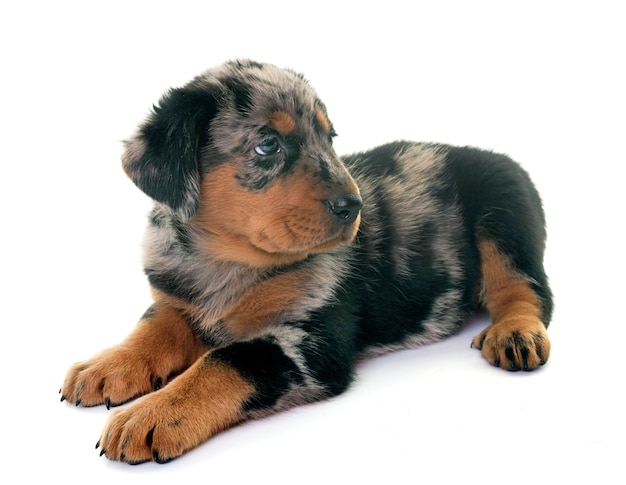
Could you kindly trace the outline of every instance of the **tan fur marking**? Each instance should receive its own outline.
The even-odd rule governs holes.
[[[278,111],[274,113],[271,119],[271,123],[272,127],[278,131],[282,136],[287,136],[291,134],[296,127],[296,123],[292,116],[287,113],[283,111]]]
[[[101,352],[89,360],[74,364],[68,372],[61,393],[68,402],[89,406],[93,406],[105,403],[116,406],[167,384],[168,379],[188,368],[206,349],[202,343],[195,338],[185,318],[175,309],[167,305],[157,303],[145,319],[141,320],[131,334],[120,344]]]
[[[223,319],[229,331],[239,339],[251,336],[261,331],[263,327],[274,321],[276,316],[286,309],[288,305],[302,298],[301,274],[297,271],[291,271],[276,276],[255,286],[249,290],[226,311]]]
[[[222,363],[203,357],[169,385],[158,392],[144,397],[128,407],[113,413],[106,424],[99,443],[105,455],[110,459],[137,463],[151,460],[165,462],[198,445],[217,433],[239,422],[244,418],[242,410],[243,403],[253,394],[254,389],[237,371]]]
[[[324,132],[329,133],[330,131],[330,122],[325,114],[322,110],[323,109],[318,108],[316,111],[316,118],[319,124],[324,131]]]
[[[529,286],[527,281],[513,272],[507,259],[498,250],[494,242],[489,240],[479,242],[479,250],[481,255],[482,277],[482,289],[481,296],[494,320],[498,320],[510,313],[529,313],[538,317],[540,313],[539,300],[536,294]]]
[[[550,344],[545,327],[539,317],[541,312],[539,298],[530,286],[529,281],[512,270],[508,258],[501,254],[493,241],[486,240],[479,242],[479,251],[481,256],[482,282],[481,298],[490,314],[493,323],[473,339],[472,346],[481,349],[483,355],[491,364],[512,370],[524,369],[529,370],[545,363],[549,356]]]
[[[252,337],[260,332],[268,325],[275,321],[277,316],[302,298],[302,272],[298,270],[294,270],[277,275],[256,285],[248,290],[228,307],[221,310],[215,317],[223,322],[224,330],[228,332],[231,337],[239,340]],[[201,309],[191,303],[183,301],[152,288],[152,292],[156,300],[164,301],[190,315],[202,315]]]
[[[207,232],[206,245],[212,257],[220,260],[235,261],[258,267],[272,266],[301,260],[312,254],[328,250],[340,243],[349,241],[355,236],[360,219],[349,225],[336,224],[330,216],[323,202],[330,194],[331,190],[316,182],[309,173],[296,161],[297,168],[289,175],[276,180],[266,191],[250,191],[241,186],[236,179],[236,163],[226,163],[217,168],[203,180],[201,188],[202,202],[195,219]]]

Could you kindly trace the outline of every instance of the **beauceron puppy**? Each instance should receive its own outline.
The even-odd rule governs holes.
[[[544,269],[545,221],[540,198],[527,173],[507,156],[473,148],[400,141],[339,159],[331,145],[335,134],[325,106],[302,75],[267,64],[238,59],[202,73],[183,87],[169,90],[126,144],[122,167],[135,184],[156,202],[146,230],[144,267],[155,300],[130,335],[120,344],[70,368],[61,390],[62,400],[85,406],[116,406],[142,396],[132,404],[112,414],[97,445],[109,459],[132,463],[169,461],[238,422],[342,393],[352,383],[356,361],[370,355],[432,342],[456,332],[473,309],[486,308],[493,322],[471,342],[490,364],[509,370],[531,370],[546,363],[551,348],[546,331],[552,313],[552,299]]]

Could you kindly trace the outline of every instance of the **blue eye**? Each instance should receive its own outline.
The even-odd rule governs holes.
[[[275,154],[280,152],[281,150],[278,140],[274,137],[265,137],[260,144],[255,147],[255,152],[259,155],[263,156],[267,156]]]

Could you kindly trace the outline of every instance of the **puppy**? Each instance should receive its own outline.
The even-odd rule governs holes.
[[[135,464],[147,461],[167,462],[238,422],[342,393],[352,382],[356,362],[364,357],[436,341],[457,331],[471,311],[483,306],[493,322],[471,341],[489,363],[507,370],[531,370],[546,363],[551,348],[546,331],[552,313],[552,297],[543,267],[545,224],[540,198],[526,172],[506,156],[472,148],[399,141],[340,159],[331,146],[335,133],[324,105],[301,74],[243,59],[206,71],[183,87],[168,91],[124,148],[123,169],[133,182],[156,202],[145,234],[145,270],[155,301],[124,342],[70,368],[61,390],[62,400],[82,406],[115,406],[145,396],[111,415],[97,445],[108,458]]]

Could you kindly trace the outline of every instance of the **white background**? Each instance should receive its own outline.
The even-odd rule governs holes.
[[[624,147],[626,100],[624,13],[618,1],[432,2],[308,2],[236,1],[56,2],[4,2],[0,8],[0,80],[1,314],[0,482],[29,484],[38,476],[68,484],[172,483],[173,479],[205,483],[516,483],[625,483],[624,361],[625,326]],[[105,409],[81,409],[59,402],[58,392],[68,365],[124,338],[151,301],[140,263],[140,240],[149,203],[120,170],[121,140],[127,137],[166,88],[182,84],[201,71],[233,57],[248,57],[304,71],[326,104],[339,134],[335,147],[342,154],[401,138],[474,145],[508,153],[530,172],[544,198],[549,230],[546,264],[556,296],[556,311],[550,331],[554,350],[549,364],[534,373],[510,373],[489,367],[468,344],[486,322],[476,321],[454,338],[426,348],[392,354],[363,364],[352,390],[338,398],[237,427],[167,465],[146,464],[134,467],[101,459],[93,448],[108,414]]]

